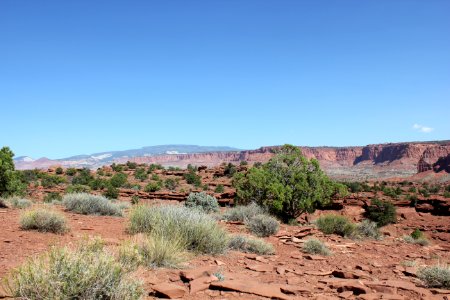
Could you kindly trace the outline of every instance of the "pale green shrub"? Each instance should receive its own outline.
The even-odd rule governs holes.
[[[236,206],[227,210],[223,215],[223,219],[228,221],[243,222],[247,221],[248,220],[257,215],[265,214],[265,212],[263,208],[254,203],[252,203],[246,206]]]
[[[319,240],[315,239],[308,239],[303,245],[303,251],[310,254],[316,254],[323,255],[327,256],[331,254],[331,252],[325,244]]]
[[[67,222],[64,216],[56,212],[48,210],[42,209],[34,209],[36,210],[25,211],[20,217],[20,227],[25,230],[36,230],[42,232],[49,232],[62,234],[68,230]]]
[[[68,211],[72,211],[76,213],[88,215],[92,214],[97,215],[123,216],[123,213],[119,205],[112,202],[103,196],[95,195],[84,193],[74,193],[72,194],[68,194],[63,197],[63,203]]]
[[[190,193],[186,201],[185,202],[185,206],[187,207],[200,209],[207,213],[211,212],[215,212],[219,211],[220,207],[216,198],[205,193],[206,192],[201,192],[199,193]]]
[[[267,237],[269,236],[277,233],[279,229],[279,223],[275,218],[268,215],[260,214],[262,215],[257,215],[253,217],[246,221],[246,225],[249,230],[254,234],[259,237]]]
[[[230,238],[228,245],[229,249],[250,253],[254,253],[262,255],[270,255],[275,253],[273,245],[264,241],[265,240],[251,238],[243,235],[235,235]]]
[[[438,266],[430,266],[420,269],[417,275],[421,280],[423,280],[428,287],[441,288],[450,289],[450,266],[442,266],[436,265]]]

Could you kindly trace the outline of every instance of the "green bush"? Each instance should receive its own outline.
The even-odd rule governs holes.
[[[406,235],[402,237],[404,242],[412,244],[417,244],[422,246],[426,246],[430,243],[429,242],[426,238],[418,238],[416,239],[414,238],[410,235]]]
[[[15,170],[15,166],[13,160],[14,154],[9,147],[4,147],[0,149],[0,197],[7,197],[17,195],[23,195],[26,189],[27,185],[21,180],[22,174],[21,172]]]
[[[109,184],[104,192],[103,191],[103,196],[104,196],[110,199],[117,199],[119,195],[119,189]]]
[[[137,205],[130,213],[130,219],[128,229],[129,233],[143,233],[158,234],[170,240],[176,240],[180,238],[184,241],[187,249],[200,253],[211,254],[219,254],[225,251],[228,243],[226,231],[220,227],[214,219],[201,211],[181,206],[154,206],[150,207],[141,205]]]
[[[118,188],[124,186],[127,182],[127,175],[123,173],[117,173],[113,175],[110,180],[110,183],[113,187]]]
[[[261,207],[255,203],[251,203],[251,204],[244,206],[239,205],[229,209],[225,211],[222,217],[224,220],[238,222],[245,222],[250,219],[257,215],[264,214],[265,210]]]
[[[268,243],[263,240],[251,238],[241,235],[233,235],[229,241],[228,248],[234,250],[249,253],[254,253],[262,255],[270,255],[276,253],[272,244]]]
[[[66,175],[70,176],[74,176],[77,172],[77,169],[73,168],[70,168],[66,169]]]
[[[370,205],[365,206],[365,217],[377,223],[379,227],[381,227],[391,223],[396,223],[396,208],[391,202],[381,201],[377,199],[373,199]]]
[[[68,211],[72,211],[76,213],[88,215],[92,214],[95,215],[100,215],[121,216],[123,215],[122,211],[118,205],[112,202],[103,196],[93,195],[85,193],[74,193],[72,194],[68,194],[63,197],[63,203]]]
[[[184,173],[184,177],[187,183],[190,184],[195,185],[193,186],[199,187],[201,184],[201,177],[198,175],[197,175],[195,171],[192,170],[185,174]]]
[[[419,230],[421,229],[416,228],[410,235],[413,239],[417,239],[425,237],[424,236],[424,234]]]
[[[91,182],[90,180],[89,187],[93,190],[100,190],[106,188],[110,185],[108,181],[109,180],[107,180],[97,177],[98,178],[94,178]]]
[[[253,217],[249,219],[246,223],[246,227],[254,234],[259,237],[267,237],[273,235],[277,233],[279,229],[279,222],[274,218],[270,216],[264,214],[260,214]]]
[[[43,209],[37,209],[33,210],[27,211],[20,215],[20,225],[21,229],[26,230],[36,230],[40,232],[48,232],[61,234],[66,232],[68,229],[67,222],[63,215],[56,212]]]
[[[50,192],[46,194],[44,198],[44,202],[48,203],[52,203],[54,201],[60,201],[62,200],[62,196],[57,192]]]
[[[233,184],[236,189],[237,196],[236,201],[240,204],[246,204],[254,201],[265,208],[270,212],[278,216],[285,222],[295,219],[303,213],[308,212],[312,212],[320,205],[325,205],[331,202],[332,197],[337,194],[346,194],[346,188],[341,184],[336,183],[330,180],[320,168],[318,161],[314,159],[308,160],[301,152],[297,146],[285,145],[278,152],[268,163],[264,164],[259,168],[252,167],[245,173],[236,173],[233,178]]]
[[[161,190],[162,186],[162,183],[159,181],[154,181],[156,182],[151,182],[146,185],[144,189],[145,192],[155,192]]]
[[[326,214],[328,215],[323,215],[318,218],[315,223],[319,230],[326,234],[336,234],[342,236],[351,236],[355,229],[355,225],[349,221],[346,217],[338,215],[330,214]]]
[[[413,194],[412,195],[408,195],[407,198],[410,202],[409,206],[411,207],[415,207],[417,205],[418,199],[417,195]]]
[[[148,177],[148,175],[145,169],[143,168],[139,168],[135,170],[134,174],[135,178],[141,181],[141,182],[145,181]]]
[[[331,252],[326,245],[319,240],[315,239],[309,239],[303,244],[303,248],[302,248],[305,253],[322,255],[327,256],[331,254]]]
[[[91,175],[91,173],[90,169],[86,168],[84,168],[78,172],[78,175],[74,176],[72,179],[72,184],[75,185],[84,185],[89,186],[91,181],[95,178]]]
[[[236,166],[234,164],[230,163],[229,162],[227,166],[226,164],[224,171],[224,175],[230,178],[234,176],[234,175],[237,171]]]
[[[190,193],[185,202],[185,206],[188,207],[193,208],[200,209],[207,213],[211,212],[215,212],[219,211],[220,208],[218,202],[216,198],[207,194],[203,192],[199,192],[201,193]]]
[[[64,172],[63,168],[62,167],[58,167],[55,169],[55,173],[59,175],[63,174]]]
[[[41,300],[48,299],[99,299],[122,300],[139,300],[143,295],[143,290],[140,283],[130,277],[129,273],[115,260],[114,256],[103,250],[85,246],[72,250],[68,248],[54,248],[37,258],[31,259],[13,271],[6,281],[6,290],[16,298]]]
[[[450,267],[446,266],[429,266],[424,268],[420,269],[417,275],[419,279],[423,280],[428,287],[433,288],[439,288],[450,289]]]
[[[66,193],[70,194],[71,193],[89,193],[91,190],[92,189],[88,186],[79,184],[75,184],[73,185],[68,185],[66,189]]]
[[[115,172],[122,172],[123,170],[123,165],[114,163],[111,166],[112,170]]]
[[[223,193],[224,191],[224,186],[222,184],[218,184],[215,189],[214,192],[217,193]]]
[[[443,195],[444,198],[450,198],[450,192],[446,191],[445,191]]]
[[[129,169],[135,169],[137,168],[137,164],[136,162],[132,162],[128,161],[127,160],[126,165]]]
[[[169,178],[164,181],[164,186],[168,189],[173,191],[174,190],[175,190],[178,185],[178,181],[172,178]]]
[[[140,200],[139,196],[137,195],[133,195],[131,198],[131,203],[132,205],[136,205],[139,204]]]

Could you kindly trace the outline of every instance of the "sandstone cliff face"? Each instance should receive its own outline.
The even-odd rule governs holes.
[[[309,158],[314,158],[318,160],[323,168],[331,175],[335,177],[358,179],[397,177],[404,177],[430,170],[449,170],[449,160],[441,159],[450,155],[450,142],[404,143],[370,145],[362,147],[300,147],[304,155]],[[134,161],[138,163],[155,163],[167,166],[174,166],[185,167],[189,164],[197,165],[216,166],[224,162],[238,163],[243,160],[251,163],[268,161],[274,155],[274,151],[279,147],[263,147],[255,150],[223,152],[214,152],[183,154],[172,154],[138,157],[123,157],[114,161],[119,162]],[[68,161],[36,160],[37,164],[22,164],[18,167],[22,169],[29,168],[45,168],[56,164],[64,166],[77,166],[77,161]],[[88,165],[80,164],[79,166],[85,166],[95,168],[100,165]],[[432,169],[439,159],[439,167]]]

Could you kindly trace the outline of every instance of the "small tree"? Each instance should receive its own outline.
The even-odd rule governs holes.
[[[381,201],[375,198],[376,199],[372,199],[371,204],[364,207],[365,211],[365,217],[377,223],[378,226],[381,227],[391,223],[396,223],[396,210],[395,206],[391,203],[386,201]]]
[[[23,194],[27,186],[21,181],[19,172],[15,170],[14,162],[13,160],[14,154],[9,147],[3,147],[0,151],[0,196],[4,196],[17,195]]]
[[[233,184],[236,189],[237,195],[237,203],[242,204],[247,204],[254,202],[264,207],[274,214],[279,216],[282,220],[286,222],[297,217],[306,212],[313,212],[318,205],[324,205],[330,202],[332,197],[337,194],[345,194],[346,188],[342,185],[331,181],[325,173],[320,169],[318,161],[314,159],[308,160],[297,147],[290,145],[284,145],[270,161],[258,168],[252,167],[245,173],[236,173],[233,178]]]

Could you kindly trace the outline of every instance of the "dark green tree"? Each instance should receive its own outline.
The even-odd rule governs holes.
[[[243,204],[248,204],[254,201],[279,217],[286,222],[296,218],[306,212],[313,212],[319,205],[324,206],[330,203],[333,196],[346,193],[346,187],[341,184],[333,182],[320,168],[318,161],[314,159],[310,160],[303,156],[299,148],[291,145],[283,145],[271,160],[257,168],[253,167],[244,173],[236,173],[233,177],[233,184],[236,189],[237,195],[236,203]]]
[[[14,162],[13,160],[14,154],[9,147],[3,147],[0,151],[0,196],[20,195],[24,193],[26,188],[26,184],[22,182],[21,177],[19,172],[15,170]]]

